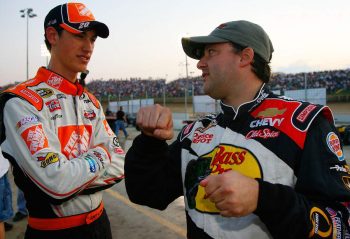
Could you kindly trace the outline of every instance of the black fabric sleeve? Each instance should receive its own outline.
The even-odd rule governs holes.
[[[181,143],[177,140],[169,146],[166,142],[142,134],[136,137],[131,148],[127,152],[125,160],[125,183],[127,192],[129,197],[132,202],[154,208],[163,210],[174,200],[183,194],[181,171]]]
[[[265,224],[274,238],[348,238],[349,234],[349,210],[350,194],[348,180],[350,179],[349,170],[345,160],[340,157],[342,151],[338,151],[338,157],[334,151],[339,145],[334,145],[333,152],[330,140],[328,136],[336,132],[336,128],[321,116],[318,116],[313,123],[308,132],[304,147],[300,154],[299,168],[295,171],[299,173],[296,175],[297,181],[294,189],[285,185],[273,184],[259,180],[259,193],[258,206],[255,212]],[[336,140],[332,143],[337,143]]]

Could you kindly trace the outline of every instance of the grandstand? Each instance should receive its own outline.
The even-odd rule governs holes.
[[[194,114],[192,102],[194,96],[203,95],[203,82],[200,76],[188,78],[182,78],[169,82],[164,79],[143,79],[139,78],[121,79],[93,79],[87,84],[87,88],[106,106],[110,101],[125,101],[137,99],[154,99],[154,103],[165,104],[171,107],[174,112]],[[321,71],[314,72],[289,74],[283,73],[274,73],[269,84],[271,90],[279,92],[283,94],[288,91],[295,90],[301,90],[319,88],[325,88],[327,98],[323,101],[330,105],[334,113],[338,113],[350,115],[350,69],[345,69],[341,70]],[[0,86],[1,91],[13,85]],[[337,111],[337,105],[341,105],[341,110]]]
[[[139,78],[121,79],[93,79],[87,84],[87,88],[101,100],[121,100],[135,98],[161,98],[165,96],[170,98],[177,97],[184,97],[187,89],[188,96],[195,95],[203,95],[203,82],[200,76],[188,78],[182,78],[166,83],[166,79],[143,79]],[[288,74],[282,73],[273,73],[271,81],[269,84],[272,90],[279,90],[283,91],[290,90],[318,88],[326,88],[327,93],[327,97],[331,95],[341,95],[350,96],[350,69],[346,69],[342,70],[322,71],[303,73]],[[0,91],[1,91],[16,84],[11,84],[4,86],[0,86]],[[343,101],[350,101],[349,97],[345,97]]]

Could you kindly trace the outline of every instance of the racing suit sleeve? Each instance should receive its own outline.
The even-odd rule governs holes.
[[[111,157],[106,147],[101,144],[89,149],[84,153],[75,158],[69,159],[61,152],[61,145],[57,135],[49,126],[53,122],[48,120],[50,116],[43,111],[39,112],[29,103],[19,98],[15,97],[7,101],[4,108],[3,114],[6,137],[3,150],[12,156],[25,175],[43,192],[44,196],[52,203],[59,203],[68,200],[78,194],[90,184],[103,175],[111,163]]]
[[[103,145],[103,146],[109,154],[110,158],[110,163],[105,169],[104,173],[102,174],[85,189],[83,193],[90,193],[104,189],[112,186],[116,183],[120,181],[124,178],[124,163],[125,153],[118,141],[118,140],[105,118],[104,112],[103,111],[101,106],[98,112],[96,126],[92,140],[92,145]]]
[[[295,174],[297,178],[296,184],[294,189],[288,186],[277,184],[272,184],[259,179],[259,193],[258,206],[255,212],[265,224],[274,238],[349,238],[349,204],[350,200],[349,181],[350,177],[349,173],[349,169],[344,158],[339,157],[341,152],[340,145],[333,145],[338,148],[337,154],[331,150],[329,135],[335,135],[336,129],[325,118],[318,116],[309,129],[304,147],[301,153],[299,166],[295,169]]]
[[[125,166],[125,184],[128,195],[131,201],[138,204],[145,205],[154,208],[164,210],[170,203],[183,194],[181,174],[181,149],[180,142],[177,140],[169,146],[166,142],[141,134],[135,138],[132,146],[128,151],[126,155]]]

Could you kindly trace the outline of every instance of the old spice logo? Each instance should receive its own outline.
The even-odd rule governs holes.
[[[329,132],[331,133],[328,133],[326,141],[329,148],[337,157],[339,161],[343,161],[344,159],[344,155],[342,150],[341,147],[340,141],[338,137],[334,132]]]
[[[194,134],[194,136],[192,142],[196,144],[197,143],[210,143],[213,138],[213,134],[207,134],[203,133],[203,134],[199,132],[196,131]]]
[[[62,78],[56,75],[52,75],[50,79],[47,80],[47,84],[48,84],[53,87],[57,89],[59,88],[63,80]]]
[[[259,112],[257,115],[257,117],[263,118],[268,117],[276,117],[274,116],[285,114],[283,113],[287,110],[285,109],[287,108],[279,110],[278,108],[268,108],[264,110]]]
[[[316,107],[315,105],[309,105],[301,112],[300,113],[297,117],[297,120],[301,122],[304,122],[305,120],[308,116]]]
[[[246,136],[247,139],[256,138],[261,138],[265,139],[270,138],[274,138],[278,137],[280,132],[271,130],[267,128],[266,129],[252,130],[249,132],[248,133]]]
[[[68,126],[60,127],[59,130],[59,136],[61,143],[62,147],[62,151],[66,156],[69,159],[75,158],[88,151],[90,143],[91,131],[91,126],[89,125],[82,125],[78,126]]]
[[[36,153],[38,151],[44,148],[47,148],[48,146],[48,140],[42,128],[42,127],[41,123],[40,125],[37,125],[30,127],[24,131],[21,135],[24,140],[25,141],[28,148],[32,155]]]
[[[55,110],[60,110],[61,108],[60,104],[58,99],[55,99],[51,100],[45,103],[47,107],[48,107],[50,112],[57,111]]]

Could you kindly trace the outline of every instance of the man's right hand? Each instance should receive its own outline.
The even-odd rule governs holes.
[[[172,114],[169,108],[164,107],[157,104],[156,105],[148,106],[142,108],[138,111],[136,123],[144,134],[159,139],[164,140],[168,140],[172,139],[174,135],[173,128]]]

